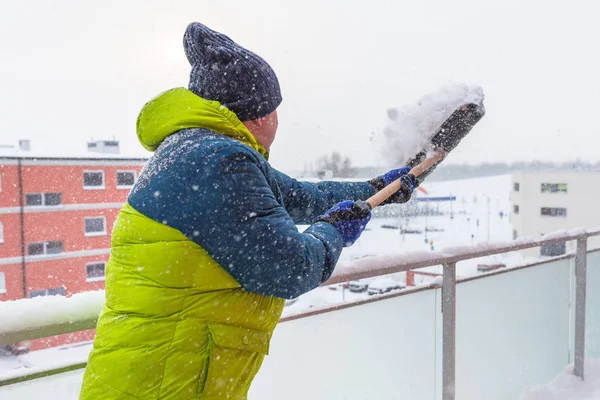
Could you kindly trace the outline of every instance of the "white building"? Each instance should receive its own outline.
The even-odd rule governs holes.
[[[511,202],[512,206],[511,219],[514,237],[531,236],[541,235],[559,230],[581,227],[593,227],[600,226],[600,172],[568,172],[550,171],[548,172],[521,172],[513,174],[512,179]],[[525,251],[524,255],[531,257],[560,255],[575,248],[575,243],[570,243],[566,246],[562,245],[545,246],[539,249],[532,249]],[[588,248],[600,247],[600,238],[591,238],[588,243]]]
[[[87,143],[88,152],[104,153],[113,154],[119,154],[120,151],[119,146],[119,141],[115,140],[94,140],[96,141],[91,141]]]

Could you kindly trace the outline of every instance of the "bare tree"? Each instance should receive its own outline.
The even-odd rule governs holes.
[[[331,155],[321,157],[317,162],[318,168],[324,175],[327,171],[331,171],[333,177],[344,178],[348,178],[352,177],[356,175],[356,170],[352,167],[352,163],[349,157],[344,157],[338,152],[334,151]]]

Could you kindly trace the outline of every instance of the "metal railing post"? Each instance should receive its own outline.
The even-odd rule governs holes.
[[[575,262],[575,327],[574,375],[583,380],[584,376],[585,344],[586,308],[586,296],[587,244],[587,236],[582,236],[577,239],[577,246]]]
[[[455,400],[455,342],[456,322],[455,318],[456,310],[456,263],[443,264],[442,304],[443,322],[443,330],[442,349],[443,353],[442,368],[442,400]]]

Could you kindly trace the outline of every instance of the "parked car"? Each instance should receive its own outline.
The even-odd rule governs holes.
[[[481,272],[487,272],[507,267],[506,266],[506,265],[502,263],[499,263],[495,264],[478,264],[477,266],[477,270]]]
[[[424,230],[416,228],[414,229],[401,229],[401,233],[406,234],[422,234]]]
[[[383,224],[382,223],[381,228],[386,229],[394,229],[396,230],[401,229],[400,227],[396,225],[387,224]]]
[[[349,282],[343,282],[345,283],[341,283],[330,285],[327,286],[329,290],[337,290],[348,289],[350,285]]]
[[[382,278],[373,281],[369,283],[367,291],[369,295],[374,295],[387,293],[396,290],[404,289],[405,285],[401,282],[390,278]]]
[[[367,282],[359,280],[354,280],[356,281],[351,281],[349,284],[349,290],[352,292],[356,293],[365,292],[367,289],[369,284]]]
[[[30,341],[24,341],[22,342],[18,342],[14,344],[6,345],[0,345],[0,356],[11,356],[25,354],[29,352],[30,348]]]

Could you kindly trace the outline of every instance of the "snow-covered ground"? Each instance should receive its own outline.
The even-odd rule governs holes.
[[[81,363],[86,362],[89,354],[92,348],[92,342],[82,342],[80,343],[34,351],[18,356],[0,357],[0,380],[5,380],[24,375]]]
[[[431,208],[454,213],[454,219],[449,215],[411,218],[408,222],[403,218],[373,218],[360,238],[353,246],[343,250],[340,260],[340,268],[354,260],[385,255],[400,257],[411,252],[427,252],[432,250],[439,251],[449,247],[471,245],[488,241],[488,220],[489,222],[489,242],[504,242],[512,240],[512,228],[509,221],[510,201],[509,197],[511,182],[510,175],[430,183],[425,182],[422,186],[428,193],[419,195],[432,197],[455,196],[457,200],[452,203],[429,203]],[[298,313],[310,308],[336,304],[368,298],[368,293],[353,293],[348,290],[344,290],[338,285],[334,291],[327,287],[316,289],[302,296],[295,302],[286,307],[284,316]],[[460,278],[477,274],[477,264],[502,262],[509,267],[520,265],[528,261],[518,251],[483,258],[464,261],[457,264],[457,274]],[[419,234],[401,234],[399,229],[392,229],[383,227],[397,226],[423,232]],[[441,265],[419,269],[423,271],[441,274],[442,270]],[[434,278],[417,276],[415,280],[416,284],[431,282]],[[404,274],[400,273],[392,277],[404,283]],[[435,232],[425,232],[426,227],[437,230]]]
[[[600,360],[588,360],[585,367],[585,380],[583,381],[573,375],[573,365],[566,367],[562,374],[548,384],[536,386],[525,391],[522,395],[519,400],[596,400],[600,399]]]
[[[346,261],[373,255],[400,255],[410,252],[431,250],[430,242],[433,241],[434,249],[439,251],[446,247],[475,244],[488,241],[487,230],[489,221],[490,230],[489,241],[506,241],[512,239],[508,213],[510,206],[509,196],[510,190],[510,176],[493,177],[443,182],[425,183],[421,186],[428,191],[427,195],[420,193],[420,196],[438,197],[443,196],[456,196],[456,202],[428,203],[431,209],[455,213],[453,218],[449,215],[411,218],[408,222],[401,218],[374,218],[359,240],[351,247],[344,249],[340,260],[342,264]],[[401,235],[398,230],[381,228],[383,225],[403,226],[405,228],[425,231],[425,227],[439,231]],[[469,272],[461,266],[459,274],[468,275],[476,271]],[[489,198],[489,219],[488,215],[487,198]],[[501,219],[500,210],[505,214]]]

